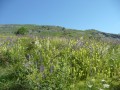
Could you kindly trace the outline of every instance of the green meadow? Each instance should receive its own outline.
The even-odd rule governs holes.
[[[1,25],[0,28],[0,90],[120,90],[120,34],[111,34],[102,32],[95,30],[90,30],[84,31],[80,30],[65,29],[64,27],[54,26],[45,26],[27,25]],[[27,29],[27,32],[22,34],[18,31],[22,26]]]

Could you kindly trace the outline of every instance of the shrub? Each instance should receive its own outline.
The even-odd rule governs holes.
[[[28,28],[22,27],[18,29],[16,33],[16,35],[23,35],[27,34],[28,30],[26,29]]]

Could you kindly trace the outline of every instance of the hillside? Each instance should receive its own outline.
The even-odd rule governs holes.
[[[24,27],[28,29],[29,33],[28,31],[28,36],[29,34],[42,36],[44,37],[45,36],[51,36],[66,37],[76,37],[74,38],[84,37],[89,38],[100,39],[104,40],[105,39],[110,39],[120,41],[120,35],[118,34],[114,34],[102,32],[98,31],[94,29],[82,30],[68,29],[64,27],[58,26],[54,26],[42,25],[26,24],[22,25],[18,24],[2,24],[4,25],[0,25],[0,34],[6,34],[10,35],[8,34],[12,35],[16,33],[15,32],[21,27]]]

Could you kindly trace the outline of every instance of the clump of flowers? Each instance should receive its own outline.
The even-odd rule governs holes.
[[[104,89],[105,88],[109,88],[111,86],[108,84],[103,84]]]

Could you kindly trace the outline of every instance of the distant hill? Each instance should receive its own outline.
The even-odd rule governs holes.
[[[117,40],[120,41],[120,34],[114,34],[102,32],[94,29],[83,30],[67,29],[65,27],[57,26],[41,25],[29,24],[19,25],[21,24],[2,24],[4,25],[0,25],[0,34],[4,34],[5,36],[5,34],[10,35],[8,34],[13,35],[14,35],[17,30],[21,27],[24,27],[28,29],[28,34],[30,34],[42,36],[51,36],[66,37],[76,37],[74,38],[82,37],[91,38],[100,39],[104,39],[102,40],[107,39]]]

